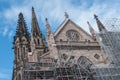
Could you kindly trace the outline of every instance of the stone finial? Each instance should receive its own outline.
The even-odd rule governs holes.
[[[34,7],[32,5],[32,10],[34,10]]]
[[[50,26],[48,20],[48,18],[45,18],[46,24],[46,26]]]
[[[94,17],[97,21],[98,20],[98,16],[95,14],[94,13]]]
[[[46,22],[48,21],[48,18],[45,18]]]
[[[21,11],[19,14],[19,18],[23,18],[23,15]]]
[[[51,31],[50,25],[48,21],[48,18],[44,19],[46,20],[46,28],[48,33],[52,32]]]
[[[69,18],[69,14],[68,16],[67,12],[65,12],[65,17],[68,18]]]

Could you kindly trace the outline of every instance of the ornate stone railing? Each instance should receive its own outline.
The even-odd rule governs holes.
[[[99,43],[97,42],[90,42],[86,41],[88,42],[82,41],[78,42],[68,41],[70,42],[66,41],[56,41],[56,45],[65,45],[78,46],[99,46]]]

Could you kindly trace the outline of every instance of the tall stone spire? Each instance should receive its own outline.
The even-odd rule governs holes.
[[[47,18],[46,19],[46,30],[48,35],[51,34],[52,30],[51,32],[51,28]]]
[[[46,20],[46,30],[47,32],[46,37],[48,41],[48,48],[50,52],[50,56],[55,59],[58,59],[57,50],[55,40],[54,35],[51,30],[51,27],[49,23],[47,17]],[[54,56],[53,57],[53,55],[54,55]]]
[[[88,27],[89,25],[89,30],[91,34],[93,39],[96,40],[96,35],[94,30],[89,22],[87,20]]]
[[[34,11],[34,8],[32,6],[32,36],[36,36],[37,35],[41,36],[41,34],[38,22]]]
[[[14,38],[14,50],[16,54],[15,55],[16,60],[18,61],[23,60],[21,61],[27,60],[27,55],[26,57],[27,53],[27,52],[31,51],[30,46],[30,39],[29,41],[30,37],[29,32],[28,32],[24,18],[22,13],[20,13],[18,17],[18,24],[15,37]]]
[[[20,13],[18,17],[18,24],[16,32],[15,39],[18,37],[20,38],[24,36],[28,39],[26,40],[29,40],[29,34],[27,30],[26,24],[22,13]]]
[[[105,27],[98,18],[98,16],[94,14],[94,17],[97,23],[99,31],[107,31]]]
[[[32,29],[31,42],[31,49],[33,49],[32,52],[36,47],[40,46],[38,47],[44,47],[45,43],[44,38],[43,40],[42,32],[40,30],[39,26],[36,15],[35,14],[34,8],[32,6]]]
[[[25,62],[29,61],[28,60],[28,52],[30,52],[31,51],[30,46],[30,39],[29,41],[30,37],[29,32],[28,32],[24,18],[22,13],[20,13],[18,17],[18,23],[15,37],[14,38],[14,45],[13,43],[14,51],[14,58],[15,56],[14,61],[14,66],[13,75],[13,79],[11,80],[16,80],[17,79],[22,80],[22,77],[21,77],[23,69]],[[18,75],[19,74],[19,76],[15,76]]]
[[[94,34],[95,32],[90,23],[87,21],[88,27],[89,25],[89,30],[91,34]]]

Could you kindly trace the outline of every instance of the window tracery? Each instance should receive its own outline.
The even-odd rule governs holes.
[[[79,41],[79,37],[80,39],[78,32],[74,30],[70,30],[66,32],[67,39],[70,41]]]

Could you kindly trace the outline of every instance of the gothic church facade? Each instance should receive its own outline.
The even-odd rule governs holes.
[[[14,67],[12,80],[103,80],[98,77],[100,76],[94,76],[96,73],[92,71],[92,69],[97,68],[106,68],[112,63],[108,60],[108,56],[101,45],[100,39],[99,38],[92,27],[89,22],[87,22],[89,27],[90,31],[91,34],[88,33],[78,25],[70,19],[67,13],[65,13],[65,19],[60,26],[55,32],[52,32],[51,28],[52,26],[49,22],[47,18],[46,19],[46,41],[44,38],[40,29],[34,9],[33,7],[32,10],[32,27],[31,34],[28,32],[24,18],[22,13],[20,13],[18,19],[18,23],[16,33],[14,39],[14,53],[15,57],[14,62]],[[106,30],[105,28],[95,14],[95,18],[98,25],[99,31]]]

